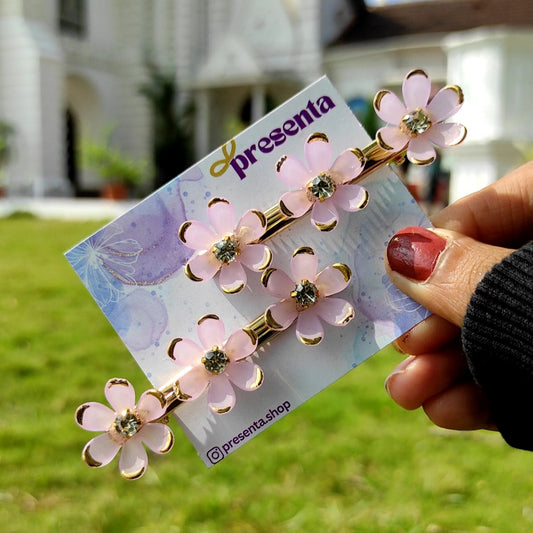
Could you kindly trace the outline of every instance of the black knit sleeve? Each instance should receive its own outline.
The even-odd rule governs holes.
[[[462,332],[463,347],[474,378],[487,395],[493,418],[505,440],[512,446],[533,451],[533,240],[493,267],[484,277],[475,290],[468,307]]]

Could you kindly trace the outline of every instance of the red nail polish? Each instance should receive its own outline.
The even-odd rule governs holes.
[[[392,270],[404,276],[417,281],[422,281],[427,280],[433,271],[439,256],[446,246],[446,240],[433,232],[421,227],[407,227],[396,233],[389,243],[387,249],[387,256],[389,264]]]

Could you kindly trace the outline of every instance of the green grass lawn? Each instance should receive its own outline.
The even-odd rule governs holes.
[[[103,401],[103,386],[108,378],[117,376],[130,378],[139,393],[150,385],[61,254],[101,225],[96,223],[65,223],[20,218],[0,221],[0,429],[0,530],[5,533],[18,532],[207,532],[428,532],[528,532],[533,530],[533,454],[510,449],[497,435],[488,432],[460,433],[437,430],[418,412],[404,412],[393,404],[383,389],[384,378],[401,358],[390,349],[382,352],[276,424],[212,469],[207,470],[177,425],[172,423],[177,439],[173,450],[165,457],[150,456],[150,467],[142,480],[126,482],[118,474],[116,461],[101,469],[88,469],[80,459],[80,451],[91,435],[77,427],[72,416],[77,406],[87,400]]]

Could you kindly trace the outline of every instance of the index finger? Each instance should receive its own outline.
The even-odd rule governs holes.
[[[455,231],[469,236],[484,243],[516,248],[532,239],[533,209],[533,162],[529,162],[511,172],[499,180],[479,191],[471,194],[455,202],[432,217],[432,222],[436,227]]]

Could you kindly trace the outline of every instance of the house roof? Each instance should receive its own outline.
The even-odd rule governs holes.
[[[381,39],[391,37],[460,31],[486,26],[498,26],[502,25],[527,28],[533,27],[533,0],[433,0],[393,4],[380,7],[368,7],[364,10],[359,9],[352,23],[331,46]]]

